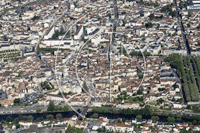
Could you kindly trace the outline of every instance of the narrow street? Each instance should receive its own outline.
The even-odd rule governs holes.
[[[182,36],[186,47],[187,49],[187,54],[190,55],[191,53],[191,52],[187,38],[186,39],[187,34],[185,34],[185,31],[183,26],[182,19],[180,16],[178,7],[177,2],[176,0],[172,0],[174,1],[174,4],[176,8],[176,12],[177,22],[179,25],[181,29]]]

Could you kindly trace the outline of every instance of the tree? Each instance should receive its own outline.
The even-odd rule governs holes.
[[[55,107],[54,111],[59,111],[59,107]]]
[[[191,105],[187,105],[186,109],[191,109]]]
[[[81,113],[81,110],[80,109],[76,110],[80,113]]]
[[[141,115],[137,115],[136,118],[138,120],[142,120],[142,116]]]
[[[60,106],[59,111],[62,111],[64,109],[61,107]]]
[[[138,95],[142,95],[143,93],[143,92],[140,88],[137,92]]]
[[[38,107],[36,110],[37,113],[40,113],[41,111],[42,110]]]
[[[145,27],[148,28],[152,28],[153,26],[154,25],[150,22],[149,22],[145,24]]]
[[[140,13],[140,16],[143,17],[144,15],[144,13]]]
[[[92,118],[98,118],[98,113],[94,113],[92,116]]]
[[[143,78],[143,74],[139,74],[138,76],[140,80],[141,79]]]
[[[161,97],[157,102],[158,104],[162,104],[164,101]]]
[[[20,99],[19,98],[15,98],[17,99],[14,99],[14,103],[20,103]]]
[[[54,111],[55,107],[54,102],[50,101],[49,105],[47,109],[47,111]]]
[[[67,111],[69,108],[66,104],[63,108],[63,111]]]
[[[167,118],[168,122],[174,122],[175,120],[175,118],[173,117],[169,117]]]
[[[157,115],[156,117],[156,121],[158,121],[160,119]]]
[[[50,114],[45,117],[49,120],[54,120],[54,116],[51,114]]]
[[[158,121],[159,119],[159,117],[157,116],[153,116],[150,118],[154,121]]]
[[[152,12],[149,16],[149,19],[152,20],[155,18],[154,14]]]
[[[118,123],[123,124],[123,121],[120,119],[118,119]]]
[[[192,15],[192,11],[189,11],[188,13],[188,17],[191,17]]]
[[[28,118],[28,120],[33,120],[33,116],[29,115]]]
[[[62,119],[62,113],[61,115],[60,113],[56,115],[56,119]]]
[[[197,121],[195,120],[193,120],[193,125],[197,125]]]
[[[151,118],[154,122],[156,120],[155,116],[152,116]]]
[[[159,25],[158,23],[156,28],[159,28],[160,27],[160,23]],[[161,47],[164,47],[162,45],[161,43]]]
[[[8,121],[6,122],[12,122],[13,120],[11,116],[8,116],[6,120]]]

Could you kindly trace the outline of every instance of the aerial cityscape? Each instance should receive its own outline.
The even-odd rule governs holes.
[[[200,128],[200,7],[200,0],[161,0],[157,1],[153,0],[0,0],[0,105],[0,133],[188,133],[200,133]]]

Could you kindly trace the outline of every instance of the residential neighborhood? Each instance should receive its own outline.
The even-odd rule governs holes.
[[[196,132],[200,131],[200,101],[199,97],[200,93],[200,69],[199,48],[200,44],[199,33],[200,25],[199,21],[200,17],[199,5],[200,1],[194,0],[163,0],[157,1],[151,0],[114,0],[110,1],[106,0],[79,0],[0,0],[0,6],[0,110],[0,132],[13,133],[59,133],[98,133],[103,132],[107,133],[122,132],[138,133],[155,132]]]

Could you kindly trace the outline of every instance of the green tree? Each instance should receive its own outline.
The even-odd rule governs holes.
[[[98,113],[94,113],[92,116],[92,118],[98,118]]]
[[[136,118],[138,120],[142,120],[142,116],[141,115],[137,115]]]
[[[47,111],[54,111],[55,107],[54,102],[50,101],[49,105],[47,109]]]
[[[59,107],[55,107],[54,111],[59,111]]]
[[[6,122],[12,122],[13,120],[11,116],[8,116],[6,120],[8,121]]]
[[[63,108],[63,111],[65,111],[69,110],[69,108],[66,104]]]
[[[81,113],[81,110],[80,109],[76,110],[80,113]]]
[[[149,16],[149,19],[152,20],[155,18],[154,14],[152,12]]]
[[[194,124],[192,125],[197,125],[197,121],[195,120],[194,119],[192,123]]]
[[[147,22],[145,25],[146,28],[152,28],[153,26],[154,25],[150,22]]]
[[[157,102],[158,104],[162,104],[164,101],[161,97]]]
[[[153,116],[150,118],[154,121],[158,121],[159,119],[159,117],[157,116]]]
[[[144,15],[144,13],[140,13],[140,16],[143,17]]]
[[[33,116],[29,115],[28,118],[28,120],[33,120]]]
[[[191,105],[187,105],[186,109],[191,109]]]
[[[20,103],[20,99],[19,98],[15,98],[17,99],[14,99],[14,103]]]
[[[53,119],[54,121],[54,116],[51,114],[50,114],[46,116],[47,119],[52,121]]]
[[[142,95],[143,93],[143,92],[140,88],[137,92],[138,95]]]
[[[123,121],[119,119],[118,118],[118,123],[123,124]]]
[[[168,122],[174,122],[175,120],[175,118],[173,117],[169,117],[167,118]]]
[[[56,115],[56,119],[62,119],[62,113],[61,115],[60,113]]]
[[[64,109],[61,107],[60,106],[59,111],[62,111]]]
[[[37,113],[40,113],[41,111],[42,110],[38,107],[36,110]]]
[[[158,115],[157,117],[156,115],[156,121],[160,120],[159,119]]]

